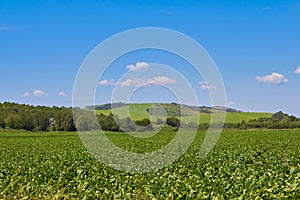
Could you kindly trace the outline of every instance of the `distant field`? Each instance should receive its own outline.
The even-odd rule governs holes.
[[[128,116],[128,109],[132,119],[137,120],[149,117],[147,111],[145,110],[153,105],[154,104],[131,104],[128,106],[120,107],[114,109],[114,113],[118,115],[120,118],[124,118]],[[242,120],[247,121],[250,119],[256,119],[262,117],[271,117],[273,113],[265,113],[243,112],[228,112],[226,115],[226,122],[233,123],[244,121]],[[188,122],[186,123],[194,121],[195,122],[198,117],[196,113],[198,113],[194,111],[191,111],[192,116],[189,116],[183,117],[183,121]],[[204,113],[200,113],[200,122],[203,123],[209,123],[211,118],[211,114]],[[102,113],[106,115],[112,112],[111,110],[97,110],[94,112],[98,113]]]
[[[226,115],[225,122],[234,123],[240,122],[244,120],[244,121],[248,121],[250,119],[256,119],[262,117],[271,117],[272,115],[272,113],[254,113],[238,112],[234,113],[228,112]],[[200,122],[203,123],[209,123],[211,119],[211,114],[203,113],[201,113],[200,116]],[[183,121],[184,120],[186,122],[197,121],[194,119],[197,119],[197,116],[193,116],[184,117]]]
[[[0,199],[262,199],[300,199],[299,181],[300,177],[300,147],[300,130],[265,130],[261,131],[233,130],[224,130],[213,151],[209,155],[202,159],[198,157],[199,150],[205,135],[205,131],[199,131],[193,143],[184,155],[172,164],[155,172],[142,174],[133,174],[117,171],[104,165],[93,157],[85,148],[76,132],[38,132],[4,131],[0,130]],[[162,147],[173,138],[174,132],[161,133],[145,140],[128,136],[127,134],[107,132],[107,135],[114,144],[131,152],[148,152]]]
[[[131,118],[132,118],[135,120],[142,119],[148,117],[148,113],[147,113],[146,109],[152,106],[154,104],[129,104],[131,105],[117,108],[114,109],[114,113],[118,115],[120,118],[124,118],[128,116],[128,110],[129,110]],[[96,113],[102,113],[107,115],[108,114],[112,112],[112,110],[96,110]]]

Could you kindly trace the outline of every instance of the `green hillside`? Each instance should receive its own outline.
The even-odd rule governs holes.
[[[256,119],[262,117],[271,117],[272,115],[272,113],[258,113],[240,112],[227,112],[226,115],[225,122],[231,123],[235,123],[243,121],[247,121],[250,119]],[[209,123],[211,118],[211,114],[205,113],[200,113],[200,122],[203,123]],[[197,121],[195,120],[199,117],[195,115],[191,115],[193,116],[188,116],[183,118],[183,121],[189,123],[187,122]]]
[[[121,118],[125,118],[129,116],[133,119],[137,120],[150,117],[147,110],[155,107],[156,103],[144,103],[138,104],[134,103],[136,104],[131,104],[119,107],[113,109],[115,114],[116,114]],[[226,122],[233,123],[244,121],[248,121],[250,119],[256,119],[262,117],[271,117],[273,113],[269,113],[247,112],[243,112],[237,111],[233,109],[226,109],[232,111],[230,112],[227,111],[226,116]],[[196,121],[200,113],[200,123],[209,123],[211,118],[211,113],[203,112],[199,112],[195,110],[195,107],[191,107],[183,105],[181,107],[181,111],[183,115],[183,121],[188,123],[189,122]],[[179,105],[169,104],[159,104],[164,107],[170,115],[181,116],[177,115],[180,108]],[[112,109],[108,109],[104,110],[95,110],[96,113],[99,114],[101,113],[107,115],[112,112]],[[205,108],[209,110],[211,108],[207,107]],[[129,110],[129,115],[128,113]]]
[[[135,120],[143,119],[148,117],[147,108],[149,108],[153,105],[151,104],[129,104],[128,106],[124,106],[116,108],[113,109],[114,110],[114,114],[117,114],[120,118],[124,118],[128,117],[128,109],[129,111],[130,117]],[[106,115],[112,112],[112,109],[108,109],[109,110],[96,110],[96,113],[102,113]]]

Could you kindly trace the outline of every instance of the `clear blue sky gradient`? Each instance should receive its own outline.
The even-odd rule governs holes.
[[[215,1],[81,1],[38,1],[22,0],[18,1],[0,0],[0,70],[1,74],[0,85],[0,101],[12,101],[22,103],[46,105],[61,105],[70,106],[72,102],[72,90],[77,71],[87,54],[102,41],[115,34],[129,29],[143,27],[162,27],[179,31],[193,38],[207,50],[217,65],[223,78],[227,94],[227,101],[235,102],[230,106],[246,111],[269,111],[274,112],[279,110],[300,116],[299,94],[300,74],[293,73],[300,64],[300,1],[287,0]],[[121,73],[125,73],[127,65],[142,61],[166,64],[181,72],[192,74],[191,67],[186,63],[166,54],[153,51],[143,51],[134,53],[119,59],[111,66],[111,70],[106,73],[104,78],[117,80]],[[256,82],[256,76],[270,75],[273,71],[282,74],[290,81],[286,83],[276,85]],[[153,93],[149,99],[142,92],[136,95],[134,101],[172,101],[173,97],[162,98],[159,94],[155,99],[156,89],[147,88],[144,92]],[[190,81],[200,98],[200,104],[209,105],[209,99],[206,91],[200,89],[198,83],[201,79],[190,77]],[[103,103],[108,101],[113,86],[102,86],[97,93],[97,103]],[[35,90],[41,90],[49,95],[35,96],[31,93]],[[58,92],[65,92],[68,96],[59,96]],[[27,97],[21,96],[26,92],[31,94]]]

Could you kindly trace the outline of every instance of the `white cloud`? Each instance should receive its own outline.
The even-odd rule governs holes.
[[[168,84],[172,84],[176,83],[176,80],[165,76],[156,76],[158,77],[154,77],[153,79],[148,79],[146,82],[146,84],[153,85],[159,85]]]
[[[141,80],[137,78],[132,78],[134,79],[128,79],[122,82],[118,83],[119,85],[120,83],[121,87],[131,87],[129,86],[140,87],[142,85],[143,81],[141,81]]]
[[[200,85],[200,88],[203,89],[214,89],[217,87],[213,85]]]
[[[99,85],[106,86],[111,85],[115,85],[115,84],[114,80],[101,80],[99,83]]]
[[[60,92],[59,91],[58,96],[65,97],[68,95],[64,92]]]
[[[276,84],[274,85],[278,84],[287,83],[288,81],[288,80],[284,75],[274,72],[272,74],[264,76],[256,76],[256,80],[259,82],[267,83],[268,84]]]
[[[137,78],[128,79],[122,82],[118,82],[115,84],[119,84],[122,87],[140,87],[144,85],[145,86],[154,86],[168,84],[172,84],[176,83],[176,80],[165,76],[157,76],[151,79],[144,80]]]
[[[129,65],[125,68],[130,71],[132,70],[135,70],[136,69],[135,65],[131,65],[133,64]]]
[[[130,71],[139,71],[144,69],[148,69],[149,65],[148,63],[144,62],[137,62],[136,65],[134,65],[132,64],[127,66],[126,69]]]
[[[45,92],[41,90],[34,90],[33,93],[34,96],[47,96],[49,95]]]
[[[296,74],[300,74],[300,66],[293,72]]]
[[[22,96],[22,97],[26,97],[30,96],[30,93],[29,92],[25,92]]]
[[[201,81],[200,83],[199,81],[200,86],[198,86],[202,89],[214,89],[217,87],[214,85],[208,84],[208,82]]]

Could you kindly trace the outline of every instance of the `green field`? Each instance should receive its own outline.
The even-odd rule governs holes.
[[[114,109],[114,113],[118,115],[121,119],[122,118],[128,117],[128,112],[129,110],[130,117],[135,120],[143,119],[144,118],[148,118],[149,116],[146,110],[148,108],[152,106],[154,104],[148,103],[150,104],[131,104],[128,106],[121,107],[117,108]],[[243,121],[247,121],[250,119],[256,119],[262,117],[271,117],[273,113],[253,112],[227,112],[226,115],[226,120],[224,121],[231,123],[237,123]],[[185,107],[185,112],[189,112],[191,116],[187,116],[183,117],[183,121],[186,122],[196,122],[199,117],[199,113],[195,111],[192,110],[188,111]],[[211,118],[211,114],[205,113],[201,113],[200,116],[200,122],[203,123],[209,123]],[[95,112],[99,114],[102,113],[106,115],[107,115],[113,111],[111,110],[96,110]]]
[[[214,150],[202,160],[198,156],[199,150],[206,132],[199,131],[194,141],[186,153],[178,160],[171,165],[156,172],[141,174],[133,174],[117,171],[103,165],[87,152],[77,134],[70,132],[38,132],[0,131],[0,199],[109,199],[232,199],[236,198],[245,199],[300,199],[300,130],[264,130],[260,131],[240,130],[224,130]],[[134,138],[122,133],[107,133],[111,141],[125,149],[136,152],[151,151],[160,148],[173,138],[175,132],[165,132],[144,140]]]
[[[226,115],[225,122],[232,123],[239,123],[237,122],[247,121],[251,119],[256,119],[262,117],[271,117],[272,115],[272,113],[254,113],[248,112],[250,113],[244,112],[227,112]],[[211,119],[211,114],[203,113],[201,113],[200,116],[200,123],[209,123]],[[194,115],[191,116],[183,117],[183,121],[188,122],[197,121],[198,116]]]
[[[148,113],[147,113],[146,109],[152,106],[152,104],[150,103],[148,104],[131,104],[128,106],[121,107],[117,108],[114,109],[114,113],[115,113],[121,118],[123,118],[128,116],[128,110],[132,119],[137,120],[142,119],[148,117]],[[96,110],[96,113],[102,113],[106,115],[112,112],[112,110]]]

